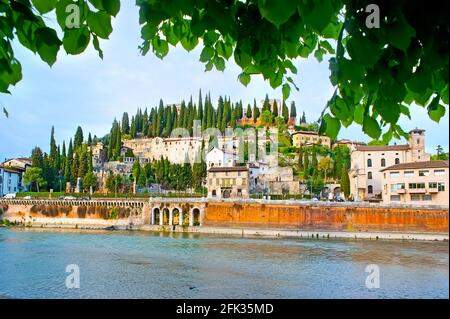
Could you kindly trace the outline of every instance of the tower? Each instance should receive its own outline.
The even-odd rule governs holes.
[[[410,137],[409,138],[409,143],[411,151],[411,161],[414,162],[423,161],[427,161],[429,158],[428,154],[425,153],[425,130],[416,128],[416,129],[411,130],[409,133]]]

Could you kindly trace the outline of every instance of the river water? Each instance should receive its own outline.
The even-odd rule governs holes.
[[[168,234],[147,232],[55,230],[0,228],[0,298],[449,298],[449,242],[387,241],[312,239],[276,239],[229,237],[192,234]],[[66,284],[67,275],[73,277],[76,273],[66,272],[67,265],[77,265],[79,272],[79,288],[67,289]],[[367,276],[375,276],[379,273],[379,288],[367,288],[366,283]],[[376,286],[377,278],[370,282]]]

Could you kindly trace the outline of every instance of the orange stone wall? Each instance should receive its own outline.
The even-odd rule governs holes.
[[[420,232],[441,232],[445,233],[449,232],[448,210],[443,209],[427,210],[400,208],[395,209],[364,207],[322,207],[278,205],[224,203],[208,203],[206,208],[204,226],[219,227],[243,227],[318,230],[343,231],[397,231]]]

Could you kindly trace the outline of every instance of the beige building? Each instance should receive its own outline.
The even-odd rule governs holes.
[[[412,162],[393,165],[381,170],[382,176],[383,189],[382,194],[383,202],[388,204],[393,203],[427,205],[449,205],[449,199],[448,183],[449,177],[449,161],[436,161]]]
[[[430,161],[430,156],[425,151],[425,130],[419,129],[414,129],[409,132],[410,136],[408,144],[402,145],[373,146],[357,145],[351,148],[351,166],[349,174],[350,180],[350,186],[351,196],[357,201],[378,198],[381,200],[382,184],[382,179],[383,175],[380,171],[390,166],[405,163],[425,161]]]
[[[330,148],[331,146],[331,140],[329,137],[320,135],[316,132],[312,131],[298,131],[292,134],[293,145],[296,147],[300,147],[300,145],[322,145],[326,146]]]
[[[247,167],[243,166],[237,166],[233,167],[213,167],[208,170],[207,177],[208,198],[248,198],[249,194],[249,175]]]
[[[249,164],[249,185],[250,193],[260,193],[273,195],[294,194],[300,194],[300,185],[298,180],[294,176],[292,166],[282,167],[277,165],[273,166],[267,165],[269,163],[259,162]]]

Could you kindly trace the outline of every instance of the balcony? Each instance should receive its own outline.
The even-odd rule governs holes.
[[[395,191],[395,193],[400,194],[405,194],[406,193],[406,189],[399,189]]]
[[[426,189],[422,188],[419,189],[419,188],[415,189],[410,189],[407,191],[411,194],[424,194],[426,193]]]
[[[438,188],[429,188],[427,189],[428,193],[438,193]]]

